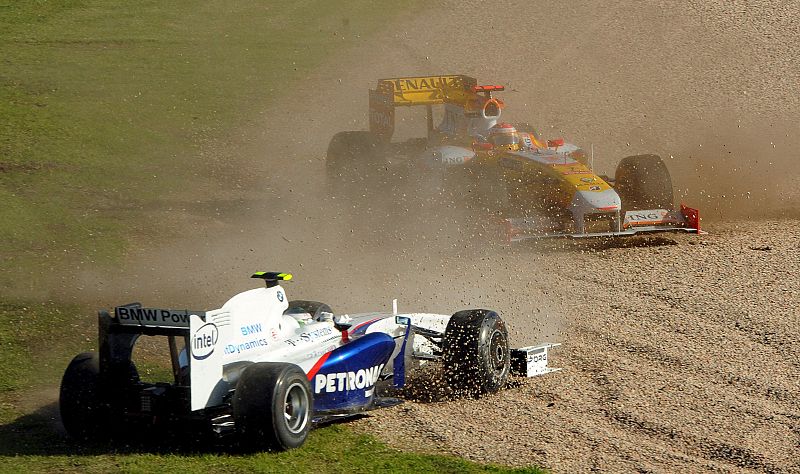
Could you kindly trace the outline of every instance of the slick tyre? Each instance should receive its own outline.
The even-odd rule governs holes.
[[[506,385],[510,367],[510,355],[507,329],[499,315],[494,311],[479,309],[456,312],[451,318],[447,326],[443,342],[443,362],[446,381],[456,394],[473,397],[496,392]]]
[[[72,438],[82,441],[103,439],[108,433],[108,420],[109,410],[107,405],[102,398],[102,389],[100,383],[99,359],[96,353],[87,352],[78,355],[72,359],[64,373],[60,387],[59,405],[62,422],[67,432]]]
[[[243,447],[248,450],[259,451],[263,450],[282,451],[299,447],[304,443],[310,430],[313,399],[309,382],[305,373],[297,366],[293,364],[272,362],[254,363],[244,370],[237,384],[233,399],[233,410],[235,426]]]
[[[381,144],[375,135],[367,131],[346,131],[335,134],[329,143],[326,158],[326,175],[329,189],[336,194],[343,194],[350,193],[356,195],[366,190],[370,190],[381,184],[385,177],[385,160],[380,152]]]
[[[615,189],[620,197],[623,210],[665,209],[670,210],[674,208],[674,200],[671,176],[666,166],[660,157],[656,155],[637,155],[624,158],[618,165],[615,175]]]

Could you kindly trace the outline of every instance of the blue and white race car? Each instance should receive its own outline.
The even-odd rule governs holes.
[[[301,300],[289,301],[279,282],[292,278],[287,273],[259,272],[252,277],[266,280],[266,286],[237,294],[217,310],[200,311],[148,308],[136,303],[99,312],[99,351],[80,354],[71,361],[63,376],[60,393],[61,418],[68,433],[78,439],[110,439],[142,429],[158,430],[191,425],[193,432],[216,436],[235,435],[240,445],[255,450],[286,450],[302,445],[314,423],[399,403],[397,398],[384,396],[405,385],[408,368],[431,362],[441,363],[444,381],[456,395],[477,396],[498,391],[505,386],[510,373],[529,377],[557,370],[547,367],[549,343],[510,351],[506,326],[497,312],[481,309],[459,311],[451,316],[425,313],[398,314],[395,300],[392,313],[377,312],[354,315],[335,315],[327,304]],[[148,383],[140,380],[131,356],[140,335],[167,336],[172,364],[173,382]]]

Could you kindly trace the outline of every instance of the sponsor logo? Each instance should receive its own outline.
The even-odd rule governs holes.
[[[472,157],[466,156],[450,156],[446,157],[442,157],[441,160],[443,164],[462,164],[469,160]]]
[[[122,324],[128,324],[132,323],[146,325],[157,325],[161,324],[175,326],[189,326],[189,313],[185,311],[174,311],[166,309],[145,308],[117,307],[115,311],[117,317]]]
[[[218,339],[219,333],[217,326],[212,323],[207,323],[196,330],[192,337],[191,344],[192,355],[194,359],[201,360],[208,358],[213,352]]]
[[[651,221],[660,220],[666,217],[667,212],[659,212],[637,213],[629,212],[626,217],[628,220],[635,221]]]
[[[537,354],[529,355],[527,359],[528,364],[529,363],[535,363],[546,362],[547,360],[547,354],[545,350],[544,352]]]
[[[346,372],[323,374],[317,374],[315,377],[314,389],[316,394],[323,393],[331,393],[345,391],[351,391],[359,389],[368,389],[369,393],[367,396],[372,393],[372,388],[383,370],[384,363],[367,369],[363,369],[353,372]]]
[[[384,112],[375,110],[370,110],[370,122],[376,125],[380,130],[391,128],[391,120],[388,114]]]
[[[240,327],[240,330],[243,336],[246,336],[262,332],[262,324],[260,324],[262,323],[245,326]]]
[[[258,338],[246,342],[237,344],[238,345],[231,344],[227,344],[224,349],[224,354],[228,355],[233,354],[239,354],[243,352],[262,347],[266,347],[270,342],[263,338]]]
[[[590,177],[584,177],[580,179],[580,180],[585,183],[589,183],[594,182],[594,178]]]
[[[284,293],[283,295],[282,291],[277,291],[277,299],[281,302],[285,301],[284,300]]]
[[[331,345],[321,349],[319,349],[309,352],[307,357],[310,358],[317,358],[322,356],[329,352],[330,352],[336,349],[336,345]]]
[[[333,334],[333,329],[329,327],[324,327],[316,330],[301,333],[298,337],[292,339],[288,339],[285,341],[287,345],[295,346],[302,343],[307,343],[324,337]]]
[[[590,191],[600,191],[601,189],[601,187],[597,185],[594,185],[589,188]]]
[[[442,77],[434,76],[432,77],[422,77],[416,78],[398,79],[394,81],[395,90],[404,92],[411,91],[424,91],[441,89],[447,87],[456,87],[456,79],[452,77]]]

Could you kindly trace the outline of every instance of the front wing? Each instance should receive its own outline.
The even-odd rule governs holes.
[[[701,234],[705,234],[700,227],[699,210],[681,204],[680,210],[666,210],[662,209],[627,211],[618,231],[578,233],[559,230],[545,218],[506,218],[502,220],[503,234],[504,239],[508,244],[526,240],[562,237],[571,238],[593,238],[630,236],[638,234],[662,232],[683,232]]]

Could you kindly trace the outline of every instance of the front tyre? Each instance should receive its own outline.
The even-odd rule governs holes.
[[[313,400],[310,384],[305,373],[295,364],[271,362],[251,364],[243,371],[237,384],[233,399],[233,412],[236,429],[244,446],[249,449],[282,451],[299,447],[306,441],[311,425],[311,415],[313,407]]]
[[[449,386],[459,395],[474,396],[496,392],[506,385],[510,366],[510,353],[506,326],[498,314],[491,310],[480,309],[456,312],[448,322],[443,342],[443,360],[445,377]]]
[[[674,199],[671,176],[662,159],[656,155],[636,155],[624,158],[618,165],[615,175],[615,188],[621,199],[623,210],[674,209]]]

